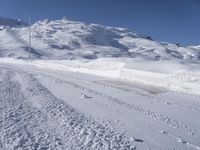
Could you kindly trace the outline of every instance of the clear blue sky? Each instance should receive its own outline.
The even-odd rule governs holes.
[[[32,15],[32,20],[35,21],[46,18],[53,19],[59,19],[65,16],[73,20],[96,23],[107,25],[111,25],[115,26],[126,27],[133,31],[137,31],[137,32],[151,36],[156,40],[161,41],[165,41],[175,43],[181,43],[184,45],[200,45],[200,0],[0,0],[0,16],[4,17],[15,18],[19,18],[27,22],[28,18],[26,14],[29,13]]]

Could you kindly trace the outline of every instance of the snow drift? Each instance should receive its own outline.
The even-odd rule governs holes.
[[[200,68],[198,65],[192,64],[185,65],[172,62],[150,62],[138,60],[134,63],[133,61],[129,60],[124,61],[115,59],[99,59],[91,61],[66,60],[33,60],[32,62],[28,61],[8,58],[3,58],[5,59],[0,59],[0,63],[3,64],[22,65],[25,67],[36,67],[49,70],[65,71],[69,71],[105,77],[113,79],[116,79],[128,82],[137,82],[146,85],[158,87],[169,90],[191,94],[199,95],[200,85]],[[151,69],[146,67],[151,66]]]

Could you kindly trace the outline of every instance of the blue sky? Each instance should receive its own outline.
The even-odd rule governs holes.
[[[59,19],[65,16],[70,19],[80,21],[96,23],[107,25],[117,26],[124,27],[128,28],[133,31],[151,36],[156,40],[161,41],[165,41],[175,43],[180,43],[184,45],[200,45],[200,0],[0,0],[0,16],[4,17],[15,18],[19,18],[27,22],[28,20],[27,13],[31,13],[33,22],[42,19],[46,18],[53,19]]]

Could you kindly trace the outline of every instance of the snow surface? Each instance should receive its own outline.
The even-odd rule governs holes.
[[[189,149],[200,150],[200,123],[199,119],[200,107],[200,98],[199,93],[195,93],[194,87],[199,84],[194,83],[192,91],[188,88],[189,94],[182,90],[178,93],[175,85],[163,89],[162,84],[170,81],[160,81],[164,74],[149,72],[145,75],[143,71],[130,69],[129,71],[134,71],[133,75],[137,77],[137,81],[130,78],[122,79],[110,76],[105,74],[104,69],[118,69],[117,65],[106,66],[100,71],[94,72],[100,76],[91,75],[79,72],[70,70],[66,64],[62,61],[50,62],[41,61],[25,62],[18,60],[10,59],[0,63],[0,89],[1,111],[0,132],[1,138],[0,142],[1,149],[64,149],[95,149],[121,149],[125,150],[134,149],[176,149],[187,150]],[[191,82],[191,79],[181,79],[174,74],[169,74],[170,79],[172,75],[177,83],[180,79],[184,86]],[[92,72],[97,69],[97,63],[92,62],[93,65],[89,64],[82,64],[86,68]],[[160,82],[159,86],[155,84],[146,84],[147,80],[152,80],[152,76]],[[81,69],[81,62],[75,62],[72,66],[77,66]],[[104,73],[107,77],[102,77],[100,73]],[[139,75],[142,75],[139,81]],[[122,68],[126,65],[121,65]],[[198,81],[195,80],[191,83]]]
[[[15,20],[0,18],[0,39],[2,43],[0,65],[0,150],[24,150],[28,149],[49,150],[91,150],[127,150],[142,149],[164,150],[168,149],[195,150],[200,150],[200,122],[199,118],[200,108],[200,46],[195,46],[184,47],[169,43],[155,41],[150,37],[133,32],[123,28],[98,25],[72,21],[64,19],[54,21],[46,20],[39,21],[32,25],[32,45],[31,50],[32,60],[27,60],[28,52],[28,26]]]
[[[0,63],[5,64],[19,64],[23,66],[21,67],[28,66],[33,66],[37,67],[51,70],[68,71],[88,74],[105,77],[122,80],[129,82],[138,82],[147,85],[174,91],[181,92],[189,94],[200,95],[200,66],[197,64],[179,64],[172,62],[151,62],[138,60],[136,61],[126,59],[126,61],[119,60],[115,59],[99,59],[91,61],[65,60],[36,60],[32,61],[20,60],[8,58],[0,59]]]

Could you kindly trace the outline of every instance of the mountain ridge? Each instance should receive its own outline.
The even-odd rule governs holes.
[[[54,20],[54,21],[45,19],[38,21],[31,26],[32,30],[32,43],[31,54],[34,59],[89,59],[121,57],[124,58],[140,58],[153,61],[159,61],[170,60],[182,62],[199,62],[200,58],[200,51],[198,47],[183,47],[179,45],[163,42],[159,42],[155,41],[149,36],[147,36],[130,31],[126,28],[114,27],[96,24],[92,23],[88,23],[73,21],[64,18],[59,20]],[[4,57],[10,57],[26,59],[28,54],[28,29],[29,29],[26,25],[14,26],[11,24],[12,28],[4,29],[0,30],[0,38],[3,42],[3,47]]]

